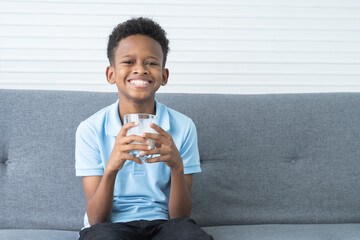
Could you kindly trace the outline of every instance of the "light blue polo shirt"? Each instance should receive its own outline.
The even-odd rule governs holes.
[[[147,220],[168,219],[168,205],[170,190],[170,168],[164,163],[145,163],[141,165],[131,161],[126,161],[122,169],[118,172],[115,183],[114,190],[113,208],[110,219],[111,222],[127,222],[137,220]],[[101,176],[103,173],[118,134],[122,126],[119,116],[118,107],[119,101],[99,111],[84,121],[80,123],[76,132],[76,150],[75,154],[76,162],[76,176]],[[183,162],[185,174],[201,173],[196,129],[192,120],[188,117],[172,109],[168,108],[155,100],[158,125],[170,134],[181,155]],[[84,227],[90,227],[87,216],[85,212],[84,223]]]

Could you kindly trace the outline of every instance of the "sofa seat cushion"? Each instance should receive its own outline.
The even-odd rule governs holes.
[[[336,239],[358,240],[360,235],[360,223],[354,224],[279,224],[257,225],[239,225],[225,226],[203,227],[205,231],[213,236],[217,240],[238,240],[242,239],[251,240],[324,240]],[[77,231],[46,230],[30,229],[0,229],[0,239],[13,240],[77,240],[80,235]]]
[[[360,232],[360,223],[355,224],[280,224],[258,225],[240,225],[226,226],[204,227],[203,229],[217,240],[239,240],[243,239],[250,240],[323,240],[337,239],[352,240],[359,240]]]
[[[79,232],[73,231],[50,230],[49,230],[27,229],[0,229],[0,239],[3,240],[78,240],[79,236]]]

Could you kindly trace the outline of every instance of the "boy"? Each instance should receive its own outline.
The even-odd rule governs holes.
[[[84,227],[80,232],[80,240],[109,239],[137,239],[214,239],[208,235],[189,218],[192,206],[191,194],[192,174],[200,172],[200,166],[195,125],[189,118],[155,101],[155,94],[159,87],[167,84],[169,72],[165,67],[167,54],[169,49],[165,31],[155,22],[146,18],[135,18],[118,25],[109,37],[107,53],[110,63],[106,70],[107,82],[117,85],[119,98],[117,102],[101,110],[80,124],[76,133],[76,176],[82,176],[86,202],[86,213],[84,219]],[[124,124],[124,114],[141,113],[156,114],[159,123],[150,125],[158,134],[146,133],[141,136],[126,136],[127,131],[137,123]],[[128,153],[133,150],[139,150],[141,156],[152,155],[143,162],[138,158]],[[156,141],[156,149],[148,149],[148,138]],[[144,144],[130,144],[137,141]]]

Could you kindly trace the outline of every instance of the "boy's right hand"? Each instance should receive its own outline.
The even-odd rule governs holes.
[[[146,151],[150,150],[149,143],[145,137],[134,135],[126,136],[128,130],[133,127],[137,126],[138,123],[133,122],[123,125],[120,131],[116,138],[114,146],[107,163],[104,171],[108,171],[116,173],[121,170],[126,160],[130,160],[135,162],[139,164],[144,164],[141,160],[133,155],[132,155],[127,152],[135,150]],[[130,144],[133,142],[144,143],[142,144]]]

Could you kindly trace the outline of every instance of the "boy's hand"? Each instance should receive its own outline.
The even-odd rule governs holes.
[[[151,150],[144,151],[139,154],[144,155],[149,155],[160,154],[160,157],[151,158],[146,160],[147,163],[165,162],[171,171],[176,170],[183,170],[183,162],[180,154],[173,140],[171,135],[167,133],[167,132],[157,125],[152,123],[150,127],[154,129],[158,134],[150,133],[145,133],[141,136],[148,139],[152,139],[156,141],[156,148]]]
[[[113,149],[110,155],[109,159],[105,168],[105,171],[115,172],[117,173],[123,166],[126,160],[130,160],[142,165],[142,161],[138,158],[128,153],[130,151],[137,150],[144,151],[149,150],[148,146],[149,142],[143,137],[134,135],[126,136],[128,130],[133,127],[137,126],[138,123],[131,122],[124,125],[117,136]],[[144,143],[142,144],[130,144],[133,142]]]

